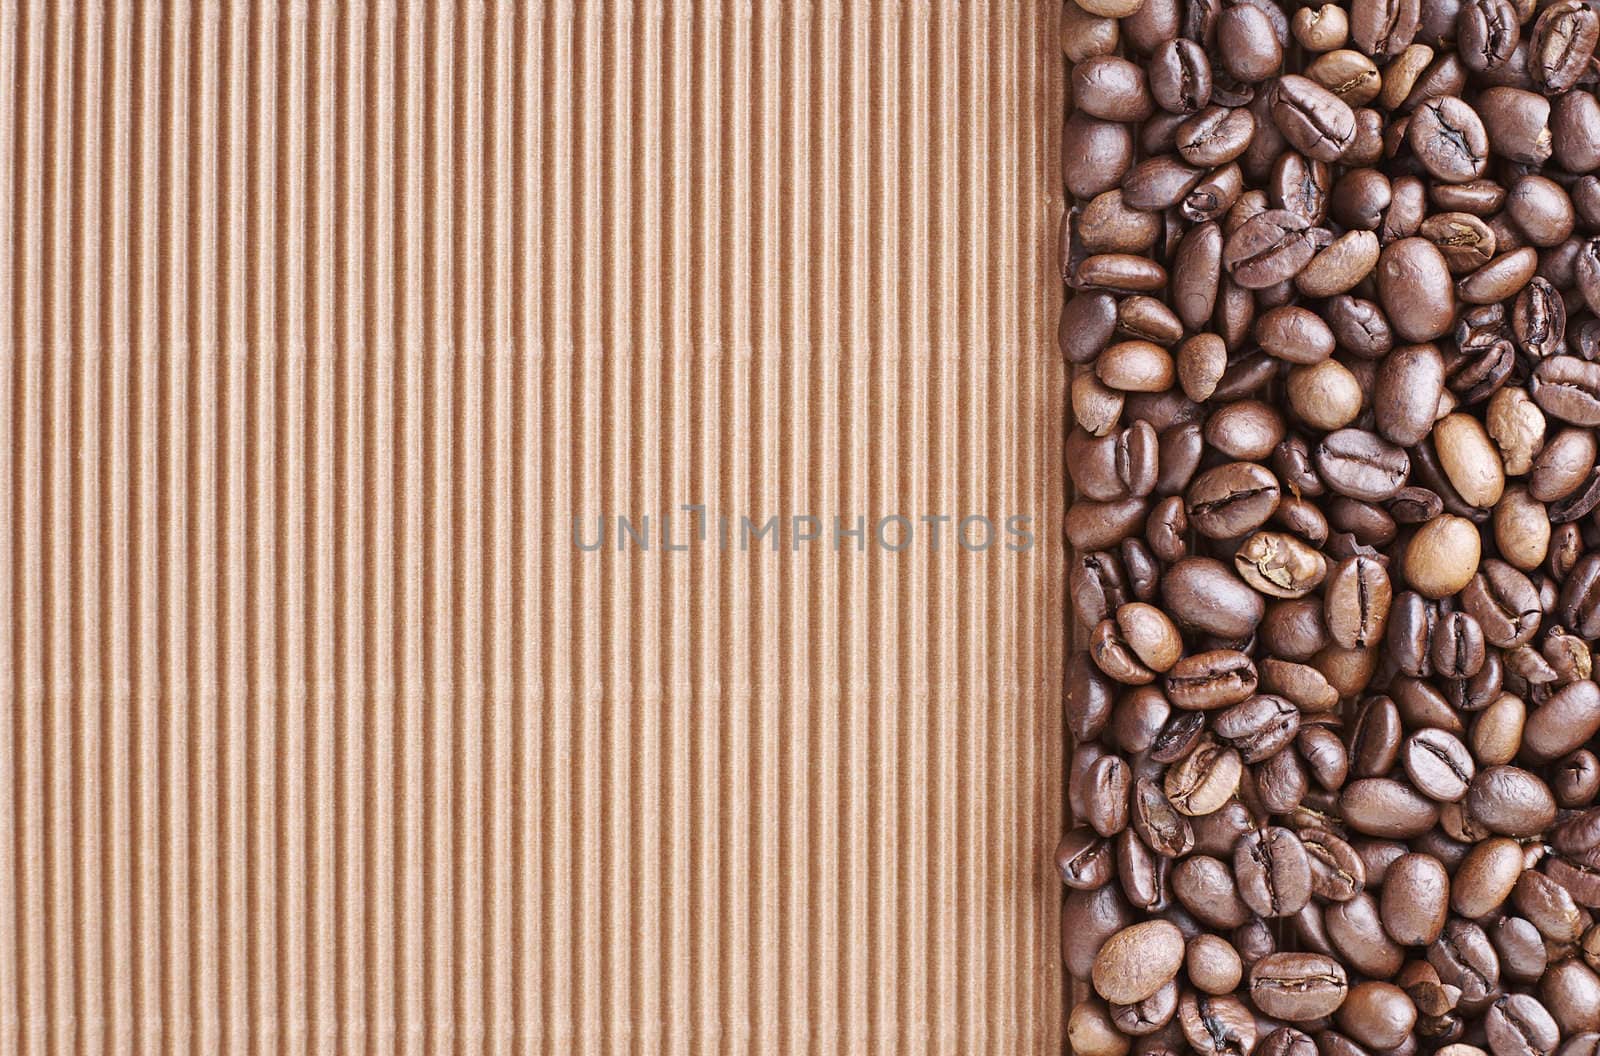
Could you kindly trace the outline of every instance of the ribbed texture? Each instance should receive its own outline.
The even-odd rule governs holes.
[[[1061,363],[1053,348],[1060,75],[1055,2],[470,3],[425,9],[391,3],[0,3],[0,437],[0,616],[0,1053],[1057,1053],[1062,1045],[1057,892],[1048,857],[1061,823]],[[659,518],[683,502],[733,515],[1031,514],[1038,545],[1026,554],[855,550],[661,552]],[[652,516],[652,550],[577,551],[572,516]]]

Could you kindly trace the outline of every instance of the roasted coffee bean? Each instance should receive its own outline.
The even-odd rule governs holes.
[[[1555,818],[1556,806],[1548,786],[1534,774],[1516,767],[1501,765],[1481,770],[1473,779],[1465,801],[1468,811],[1475,820],[1493,832],[1517,838],[1524,838],[1536,835],[1551,825]]]
[[[1364,52],[1375,57],[1387,58],[1398,54],[1415,39],[1420,19],[1419,0],[1352,0],[1349,12],[1352,41]]]
[[[1327,435],[1317,447],[1315,453],[1316,470],[1323,481],[1335,493],[1359,500],[1381,502],[1394,496],[1405,483],[1410,469],[1409,458],[1404,450],[1372,433],[1357,429],[1343,429]]]
[[[1231,995],[1216,996],[1187,992],[1180,999],[1178,1018],[1184,1035],[1193,1051],[1200,1056],[1248,1056],[1255,1048],[1258,1035],[1254,1017],[1242,1001]]]
[[[1062,955],[1069,974],[1076,979],[1088,979],[1094,960],[1104,942],[1117,932],[1134,923],[1132,911],[1117,885],[1108,884],[1092,890],[1069,889],[1062,908]]]
[[[1080,111],[1101,119],[1125,122],[1142,121],[1153,112],[1153,102],[1144,69],[1134,62],[1111,55],[1102,55],[1084,59],[1073,67],[1071,88],[1074,104]]]
[[[1181,813],[1191,816],[1207,815],[1222,806],[1237,790],[1242,772],[1242,761],[1236,749],[1208,736],[1202,736],[1190,752],[1167,771],[1164,790],[1170,802]]]
[[[1245,640],[1254,632],[1265,611],[1265,600],[1222,562],[1208,557],[1188,557],[1174,563],[1161,579],[1161,597],[1165,609],[1182,627],[1229,641]]]
[[[1543,9],[1532,28],[1529,46],[1529,72],[1533,81],[1550,95],[1570,89],[1588,69],[1600,34],[1600,20],[1591,7],[1579,0],[1559,0]]]
[[[1403,856],[1390,865],[1384,880],[1380,904],[1380,912],[1386,932],[1401,945],[1427,945],[1439,937],[1448,916],[1450,882],[1444,866],[1432,855],[1412,853]]]
[[[1239,750],[1242,761],[1246,763],[1260,762],[1279,751],[1291,742],[1299,728],[1300,712],[1294,705],[1280,697],[1261,693],[1219,713],[1211,724],[1213,733]]]
[[[1520,20],[1515,7],[1507,0],[1470,0],[1462,5],[1456,24],[1459,54],[1464,66],[1476,73],[1486,73],[1500,68],[1510,59],[1521,38]]]
[[[1320,85],[1304,76],[1289,74],[1278,79],[1271,92],[1270,105],[1272,120],[1283,135],[1301,154],[1318,161],[1335,162],[1355,139],[1355,119],[1352,107]]]
[[[1376,272],[1379,298],[1395,330],[1405,339],[1415,342],[1430,341],[1449,332],[1453,325],[1456,307],[1455,292],[1446,260],[1432,243],[1420,237],[1406,237],[1390,243],[1381,254]]]
[[[1408,143],[1418,160],[1436,178],[1448,183],[1464,183],[1480,177],[1485,170],[1489,149],[1489,140],[1481,119],[1467,103],[1455,96],[1444,96],[1425,100],[1413,114],[1407,130]]]
[[[1490,926],[1488,933],[1500,962],[1502,974],[1508,981],[1535,983],[1546,971],[1549,961],[1543,937],[1529,921],[1521,917],[1503,916]]]
[[[1280,827],[1269,827],[1245,835],[1235,846],[1233,865],[1240,898],[1258,915],[1269,918],[1292,916],[1304,906],[1311,896],[1312,882],[1309,859],[1302,843],[1291,830]]]
[[[1111,936],[1096,956],[1092,971],[1092,979],[1096,992],[1107,1001],[1118,1004],[1130,1004],[1148,999],[1174,978],[1182,965],[1185,949],[1184,937],[1173,924],[1164,920],[1152,920],[1127,927]]]
[[[1299,1022],[1317,1020],[1332,1014],[1345,1000],[1349,988],[1345,969],[1333,957],[1312,953],[1273,953],[1257,961],[1250,970],[1249,991],[1251,1002],[1264,1013],[1277,1019]]]
[[[1600,732],[1600,687],[1587,679],[1570,682],[1529,715],[1523,734],[1523,751],[1531,761],[1546,762],[1576,750]]]
[[[1087,827],[1070,830],[1058,844],[1055,859],[1058,872],[1068,887],[1083,890],[1091,890],[1109,883],[1115,872],[1114,855],[1110,844]]]
[[[1280,494],[1276,478],[1264,466],[1249,462],[1232,462],[1208,471],[1195,479],[1186,494],[1189,523],[1201,534],[1213,538],[1225,538],[1244,534],[1264,524],[1277,506]]]
[[[1438,802],[1455,802],[1464,798],[1476,771],[1470,752],[1457,736],[1440,729],[1423,729],[1412,733],[1406,739],[1401,752],[1401,758],[1408,777],[1414,787],[1425,796]]]
[[[1102,120],[1076,111],[1067,120],[1063,133],[1063,172],[1068,192],[1078,199],[1085,201],[1117,186],[1131,167],[1134,155],[1134,144],[1131,128],[1123,123]]]
[[[1422,224],[1417,234],[1438,248],[1452,274],[1469,273],[1486,264],[1494,257],[1497,244],[1493,230],[1479,218],[1463,212],[1447,212],[1431,215]]]
[[[1588,427],[1600,425],[1600,363],[1586,361],[1570,355],[1557,355],[1541,360],[1534,370],[1529,387],[1534,400],[1547,414],[1574,425]]]
[[[1458,867],[1451,886],[1451,908],[1463,917],[1477,919],[1489,916],[1508,899],[1524,867],[1521,847],[1513,840],[1503,837],[1491,837],[1476,844]]]
[[[1334,1016],[1339,1026],[1356,1041],[1373,1049],[1390,1050],[1406,1040],[1416,1022],[1416,1007],[1404,991],[1389,982],[1367,981],[1351,987],[1348,995]]]
[[[1368,835],[1405,839],[1418,836],[1428,831],[1438,820],[1438,805],[1418,793],[1406,783],[1389,778],[1373,777],[1348,782],[1340,795],[1340,808],[1348,825],[1356,831]]]
[[[1221,259],[1231,279],[1245,290],[1259,290],[1290,280],[1309,262],[1318,249],[1311,225],[1305,218],[1285,210],[1268,209],[1253,216],[1226,238]]]
[[[1215,995],[1230,993],[1238,987],[1243,977],[1243,966],[1237,950],[1223,937],[1208,933],[1191,938],[1187,944],[1184,966],[1189,982],[1203,993]]]
[[[1386,775],[1394,766],[1401,750],[1403,733],[1399,711],[1392,699],[1385,696],[1376,696],[1368,699],[1356,714],[1350,733],[1350,758],[1351,772],[1358,777],[1376,777]]]
[[[1188,910],[1209,927],[1221,929],[1238,927],[1250,918],[1250,911],[1240,899],[1229,866],[1222,861],[1206,854],[1194,854],[1179,861],[1173,868],[1171,879],[1173,892]]]
[[[1487,935],[1476,923],[1453,917],[1446,924],[1441,937],[1428,947],[1427,960],[1437,971],[1442,982],[1460,990],[1462,1003],[1468,1007],[1481,1006],[1497,992],[1500,982],[1500,966],[1498,956]]]
[[[1491,1052],[1496,1056],[1520,1056],[1552,1053],[1561,1038],[1559,1029],[1547,1010],[1536,998],[1527,994],[1511,994],[1498,999],[1485,1015],[1484,1028]]]
[[[1477,98],[1477,109],[1485,126],[1491,150],[1502,157],[1521,164],[1541,165],[1552,156],[1553,137],[1550,125],[1551,103],[1544,96],[1513,86],[1496,86],[1485,89]]]

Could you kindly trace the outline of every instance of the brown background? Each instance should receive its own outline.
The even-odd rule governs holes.
[[[702,3],[0,3],[0,437],[0,703],[0,1052],[1057,1053],[1063,1043],[1053,847],[1061,813],[1060,675],[1063,370],[1053,346],[1061,72],[1054,1]],[[571,514],[661,514],[686,501],[734,514],[1032,513],[1040,545],[1026,555],[989,552],[578,553],[569,543]]]

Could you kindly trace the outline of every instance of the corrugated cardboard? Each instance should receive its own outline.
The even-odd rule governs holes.
[[[1061,371],[1052,341],[1061,77],[1053,2],[392,3],[5,2],[0,13],[0,403],[0,614],[0,1053],[1052,1053],[1061,1050],[1062,987],[1050,849],[1061,825]],[[729,552],[687,535],[687,512],[666,552],[659,518],[687,503],[730,515],[1032,515],[1031,552],[854,548]],[[571,543],[572,516],[652,517],[656,546],[586,553]]]

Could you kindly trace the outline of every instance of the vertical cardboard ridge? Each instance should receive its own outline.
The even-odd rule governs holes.
[[[1052,339],[1060,77],[1054,7],[937,0],[553,0],[0,3],[0,437],[0,794],[0,1049],[0,1056],[74,1052],[619,1054],[1056,1053],[1062,1044],[1056,893],[1047,862],[1060,819],[1060,437],[1064,376]],[[995,546],[967,551],[968,514],[995,522]],[[1032,549],[1006,550],[1011,515],[1031,516]]]

